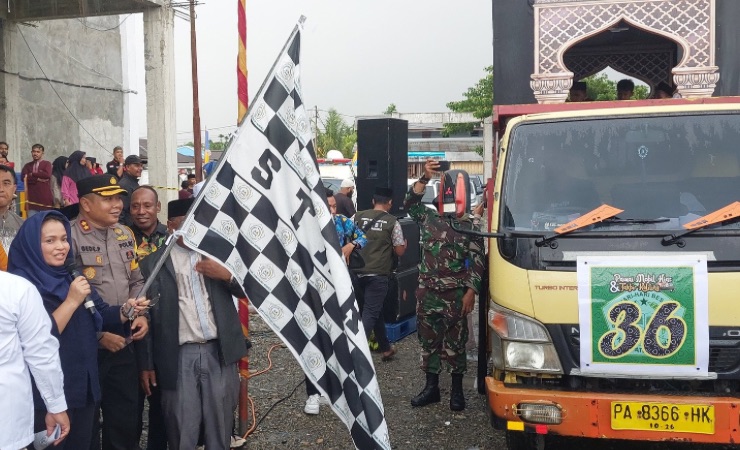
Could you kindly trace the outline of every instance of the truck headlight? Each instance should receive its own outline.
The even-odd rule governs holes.
[[[493,332],[491,337],[492,355],[493,364],[497,369],[530,372],[538,372],[558,374],[562,374],[562,367],[548,332],[542,324],[533,319],[500,306],[491,301],[488,316],[489,324]]]
[[[511,341],[504,341],[505,349],[505,365],[508,370],[516,370],[537,372],[562,373],[561,366],[555,350],[553,344],[539,344]]]

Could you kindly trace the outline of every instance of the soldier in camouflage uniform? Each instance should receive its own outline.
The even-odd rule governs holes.
[[[446,217],[420,203],[425,186],[439,166],[438,160],[427,160],[424,175],[413,184],[406,197],[405,204],[409,213],[421,226],[422,257],[419,267],[419,287],[416,292],[417,298],[417,331],[422,350],[422,369],[426,374],[426,385],[420,394],[411,400],[412,406],[419,407],[440,401],[439,381],[442,359],[446,360],[452,375],[452,387],[450,401],[450,410],[459,411],[465,409],[465,400],[461,383],[466,369],[466,343],[469,338],[466,317],[473,309],[475,298],[481,287],[481,277],[484,269],[483,256],[484,240],[459,233],[450,226]],[[473,216],[466,214],[458,220],[458,228],[479,230],[483,204],[475,207]]]

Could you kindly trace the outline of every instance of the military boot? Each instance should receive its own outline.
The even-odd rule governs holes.
[[[439,374],[430,373],[426,373],[426,384],[423,390],[418,395],[411,399],[411,405],[415,407],[420,407],[440,402],[439,378]]]
[[[461,411],[465,409],[465,399],[462,386],[463,380],[463,374],[452,374],[452,386],[450,400],[450,409],[453,411]]]

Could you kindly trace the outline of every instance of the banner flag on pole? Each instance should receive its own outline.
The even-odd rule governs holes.
[[[248,103],[247,57],[246,52],[247,25],[246,16],[246,0],[238,0],[238,18],[237,22],[238,40],[237,73],[238,115],[237,125],[240,125],[246,115]],[[243,333],[246,338],[249,338],[249,303],[247,297],[243,297],[238,299],[238,313]],[[249,358],[246,356],[239,361],[239,370],[240,374],[243,378],[248,379],[250,375],[249,370]],[[242,397],[246,397],[245,393]]]
[[[352,288],[349,272],[342,256],[332,216],[328,208],[312,142],[310,121],[303,102],[300,81],[300,30],[297,26],[251,106],[232,143],[203,188],[181,228],[188,246],[222,263],[241,283],[247,296],[265,321],[290,349],[311,381],[329,400],[334,411],[349,429],[355,445],[361,449],[391,449],[378,382]]]
[[[238,0],[238,14],[237,25],[239,37],[238,40],[237,79],[238,97],[238,117],[237,124],[241,124],[246,114],[248,106],[248,78],[246,50],[247,41],[246,5],[246,0]]]

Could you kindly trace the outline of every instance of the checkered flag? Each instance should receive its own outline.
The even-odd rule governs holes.
[[[300,31],[297,26],[261,91],[231,145],[204,187],[182,227],[187,245],[224,264],[242,284],[245,292],[261,316],[292,352],[309,378],[330,401],[334,411],[349,429],[356,446],[361,449],[391,449],[379,387],[346,265],[340,251],[337,233],[328,207],[313,148],[309,119],[302,100],[300,81]]]

